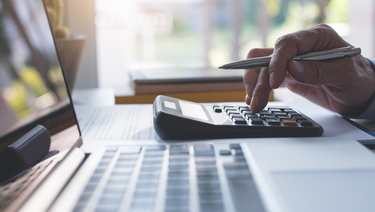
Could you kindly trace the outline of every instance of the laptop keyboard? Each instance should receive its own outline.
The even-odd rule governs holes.
[[[12,182],[10,182],[4,185],[0,186],[0,211],[3,211],[10,206],[10,204],[24,192],[47,168],[48,167],[53,163],[53,160],[47,160],[45,161],[40,163],[33,167],[24,174],[19,178]]]
[[[164,211],[168,212],[181,211],[252,211],[265,211],[262,204],[240,145],[236,144],[227,145],[196,144],[192,145],[176,145],[107,147],[75,206],[74,211]]]

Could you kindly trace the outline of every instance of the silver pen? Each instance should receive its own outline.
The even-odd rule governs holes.
[[[356,48],[349,46],[341,48],[337,48],[329,50],[314,52],[298,55],[292,59],[297,60],[301,60],[310,61],[325,60],[344,57],[349,57],[361,53],[361,49],[360,48]],[[251,58],[230,63],[223,65],[218,68],[222,69],[245,69],[257,67],[266,67],[268,66],[270,62],[272,57],[270,56],[267,56],[263,57]]]

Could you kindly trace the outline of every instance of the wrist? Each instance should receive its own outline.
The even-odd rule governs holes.
[[[375,119],[375,92],[373,92],[373,93],[369,99],[365,102],[359,105],[355,106],[351,112],[346,113],[342,113],[342,115],[343,115],[354,118],[367,119]],[[375,59],[365,58],[370,62],[371,68],[371,69],[375,74]],[[352,112],[355,111],[357,112]]]
[[[365,119],[375,119],[375,96],[374,94],[367,103],[368,104],[364,104],[361,109],[357,110],[359,111],[359,113],[350,115],[342,114],[352,118]]]

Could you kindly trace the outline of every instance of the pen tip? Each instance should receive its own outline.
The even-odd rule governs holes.
[[[224,66],[221,66],[217,68],[221,69],[224,68],[222,67]]]

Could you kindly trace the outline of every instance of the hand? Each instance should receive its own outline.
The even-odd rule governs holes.
[[[323,61],[296,61],[291,59],[296,56],[303,53],[326,50],[336,48],[349,46],[350,44],[345,41],[329,26],[322,24],[306,30],[300,31],[286,35],[278,39],[273,50],[268,48],[250,50],[248,58],[264,56],[272,54],[272,59],[268,67],[245,70],[244,77],[244,84],[247,95],[245,101],[250,107],[253,112],[258,112],[266,106],[271,90],[277,88],[282,84],[292,91],[321,106],[335,112],[349,116],[355,116],[361,114],[368,106],[375,92],[375,72],[369,61],[361,55]]]

